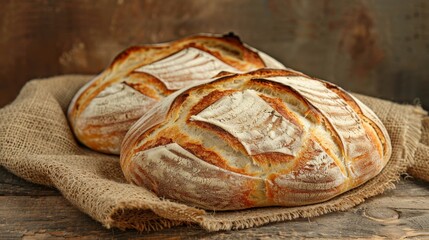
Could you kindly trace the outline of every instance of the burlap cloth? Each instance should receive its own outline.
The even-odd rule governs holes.
[[[118,157],[101,154],[88,150],[77,143],[67,123],[66,110],[73,95],[92,76],[61,76],[42,80],[34,80],[26,84],[15,101],[0,110],[0,164],[15,174],[29,181],[57,188],[70,202],[106,227],[133,228],[140,230],[157,230],[181,224],[197,224],[210,231],[248,228],[272,222],[304,217],[313,217],[329,212],[345,210],[362,202],[367,198],[381,193],[386,190],[394,187],[394,182],[399,180],[401,174],[407,172],[421,179],[429,180],[429,119],[423,109],[417,106],[401,105],[378,99],[356,95],[360,99],[376,112],[386,126],[392,140],[393,152],[392,158],[384,170],[377,177],[360,187],[327,202],[308,206],[288,208],[276,207],[224,212],[209,212],[164,199],[160,199],[147,190],[126,183],[120,169]]]

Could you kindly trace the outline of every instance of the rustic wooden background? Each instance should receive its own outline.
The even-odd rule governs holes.
[[[0,0],[0,107],[13,100],[21,88],[29,79],[69,73],[97,73],[107,66],[115,55],[128,46],[172,40],[191,34],[202,32],[226,33],[232,31],[241,36],[242,40],[270,54],[288,66],[314,76],[334,82],[350,90],[401,102],[411,103],[419,99],[425,108],[429,108],[429,2],[424,0],[355,0],[351,1],[335,0],[316,1],[306,0],[184,0],[180,1],[170,0],[157,1],[153,0],[81,0],[63,1],[41,0],[26,1]]]

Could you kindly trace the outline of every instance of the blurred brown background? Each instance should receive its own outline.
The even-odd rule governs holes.
[[[119,52],[129,46],[173,40],[191,34],[202,32],[226,33],[232,31],[239,35],[243,41],[266,52],[290,67],[338,84],[346,89],[401,102],[413,103],[418,98],[427,110],[429,106],[429,0],[355,0],[351,1],[337,0],[316,1],[310,0],[184,0],[180,1],[170,0],[157,1],[153,0],[73,0],[69,1],[37,0],[29,1],[1,0],[0,15],[0,107],[13,100],[25,82],[31,79],[69,73],[83,73],[93,74],[102,71]]]

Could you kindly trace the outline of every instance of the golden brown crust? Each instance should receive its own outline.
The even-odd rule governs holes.
[[[135,149],[135,152],[138,152],[143,151],[147,149],[154,148],[159,146],[166,145],[173,142],[174,141],[170,138],[168,138],[166,137],[162,136],[155,139],[147,141],[146,143]]]
[[[215,151],[206,149],[203,145],[189,142],[185,142],[181,146],[186,150],[198,157],[198,158],[203,159],[208,163],[209,163],[225,170],[245,175],[249,175],[250,174],[245,171],[245,169],[236,168],[229,165],[227,161],[216,152]]]
[[[308,109],[303,113],[306,117],[315,122],[320,123],[323,117],[318,110],[313,107],[304,97],[295,90],[288,86],[283,85],[279,83],[257,78],[254,78],[245,86],[249,88],[256,89],[263,87],[265,89],[274,89],[284,95],[293,96]],[[289,75],[284,76],[301,76],[297,74],[292,73]],[[282,76],[277,73],[272,76]],[[272,74],[272,71],[268,71],[267,74]]]
[[[288,110],[281,100],[278,98],[273,98],[262,95],[259,96],[265,101],[276,111],[281,114],[284,118],[288,119],[291,123],[297,126],[300,132],[303,131],[303,127],[301,121],[297,118],[295,114]]]
[[[133,72],[125,79],[124,83],[143,94],[154,99],[159,100],[169,95],[175,91],[170,90],[157,78],[147,73],[141,72]]]
[[[380,153],[380,155],[382,155],[381,151],[385,153],[388,152],[388,145],[390,144],[382,132],[379,126],[376,124],[364,114],[359,106],[351,96],[342,90],[340,88],[329,83],[325,83],[329,89],[333,91],[345,100],[353,109],[355,111],[360,114],[362,120],[366,122],[367,124],[371,125],[371,128],[367,127],[366,128],[367,132],[371,133],[370,134],[371,140],[372,138],[374,142],[380,142],[380,140],[382,144],[381,149],[377,145],[378,150]],[[375,131],[375,133],[372,132]]]
[[[272,166],[272,165],[276,165],[284,163],[287,163],[293,160],[295,158],[294,157],[290,155],[286,155],[281,153],[271,152],[267,152],[269,153],[262,153],[253,155],[252,158],[254,161],[261,165],[266,165],[268,168]]]
[[[160,165],[153,169],[147,181],[156,183],[142,184],[150,189],[152,185],[161,188],[166,185],[165,178],[158,178],[157,172],[175,171],[174,179],[184,183],[173,195],[164,190],[159,196],[174,198],[179,201],[205,208],[224,210],[263,206],[294,206],[316,203],[330,199],[367,181],[379,173],[386,163],[391,153],[383,144],[388,145],[388,137],[371,116],[364,113],[361,106],[341,89],[325,82],[286,70],[266,69],[243,74],[228,75],[208,83],[183,90],[163,112],[165,116],[156,129],[140,128],[138,123],[129,131],[133,133],[125,138],[126,147],[122,149],[121,164],[126,176],[134,174],[128,167],[135,163],[144,166],[153,166],[154,159],[161,158],[170,164],[168,169]],[[200,195],[191,190],[202,186],[207,196],[224,196],[215,200]],[[205,172],[206,168],[210,168],[211,173]]]
[[[196,126],[201,129],[205,129],[217,135],[222,139],[227,142],[229,146],[233,148],[234,150],[239,151],[245,155],[246,151],[241,142],[235,137],[226,131],[221,128],[204,122],[194,121],[189,121],[189,125],[192,126]]]
[[[221,98],[227,95],[229,95],[235,92],[236,92],[236,90],[232,90],[224,91],[214,90],[207,95],[203,97],[201,101],[200,101],[194,106],[193,106],[189,112],[188,116],[188,120],[192,115],[195,115],[199,113],[203,110],[208,106],[212,104]]]

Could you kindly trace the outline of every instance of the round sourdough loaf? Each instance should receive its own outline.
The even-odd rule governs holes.
[[[279,68],[285,68],[282,64],[265,54],[242,43],[237,36],[230,34],[225,36],[209,35],[198,35],[167,43],[130,48],[121,53],[105,71],[80,89],[70,104],[68,114],[70,124],[78,140],[91,149],[107,153],[119,154],[121,143],[125,134],[131,125],[146,112],[157,102],[173,92],[186,86],[212,78],[221,71],[236,72],[244,72],[264,67]]]
[[[121,166],[127,181],[146,187],[159,196],[168,198],[205,209],[222,210],[241,209],[264,206],[300,206],[325,201],[362,184],[378,174],[389,160],[391,153],[390,139],[382,123],[369,108],[342,89],[328,82],[312,78],[300,73],[284,70],[263,69],[247,73],[224,76],[207,83],[186,88],[167,97],[134,124],[125,137],[121,152]]]

